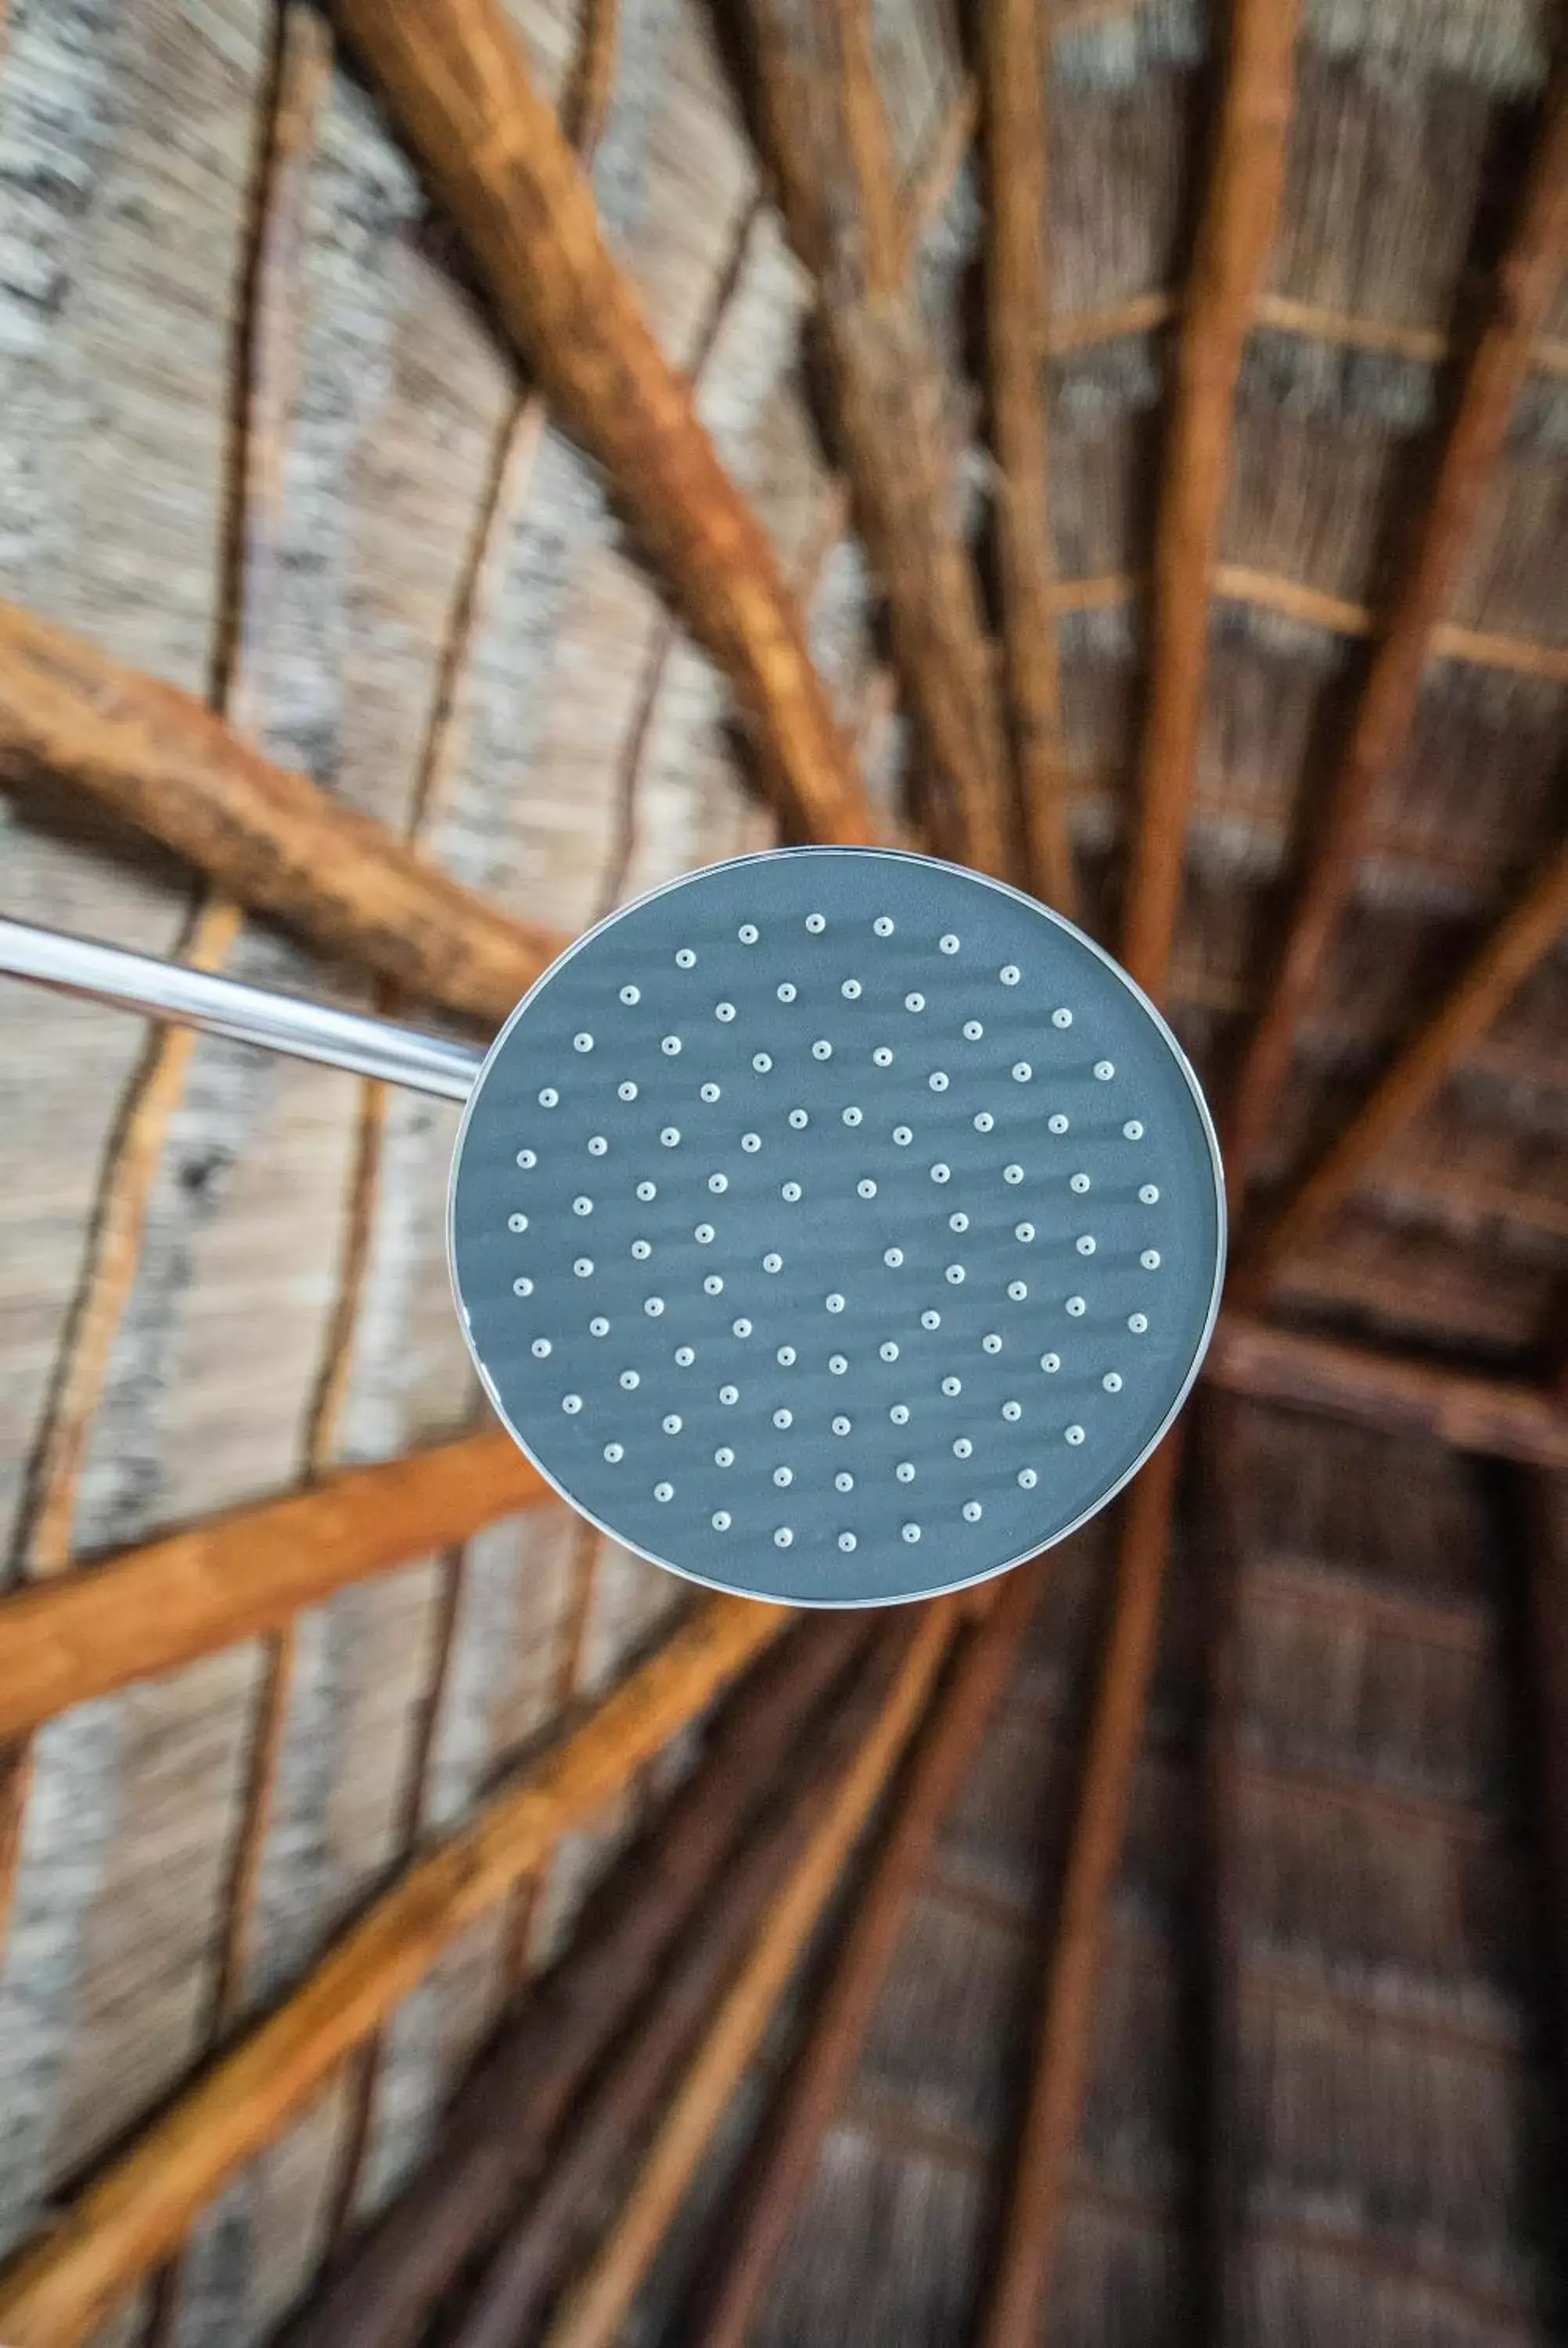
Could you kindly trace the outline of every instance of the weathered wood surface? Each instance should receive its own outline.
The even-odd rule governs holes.
[[[1568,1408],[1547,1389],[1501,1378],[1490,1378],[1276,1326],[1238,1312],[1223,1313],[1203,1373],[1208,1383],[1238,1394],[1335,1415],[1396,1431],[1425,1434],[1457,1449],[1549,1468],[1568,1467]]]
[[[1232,12],[1213,157],[1190,279],[1184,299],[1154,557],[1151,683],[1139,764],[1139,808],[1122,925],[1122,957],[1132,973],[1157,1000],[1163,994],[1180,907],[1187,829],[1209,666],[1208,638],[1213,576],[1231,458],[1235,395],[1252,312],[1268,263],[1284,183],[1297,14],[1296,0],[1238,0]]]
[[[829,1975],[816,1997],[804,2038],[727,2208],[723,2235],[690,2328],[691,2348],[743,2348],[814,2174],[825,2131],[852,2076],[914,1895],[965,1771],[969,1767],[1038,1605],[1049,1560],[1008,1576],[984,1616],[964,1634],[912,1757],[864,1890]]]
[[[884,105],[869,50],[869,8],[859,0],[815,24],[809,45],[795,46],[779,22],[775,0],[753,0],[747,13],[766,145],[793,245],[816,280],[834,427],[856,517],[885,602],[900,687],[921,731],[934,798],[930,813],[934,844],[962,860],[1003,878],[1017,871],[1018,823],[998,697],[973,565],[954,508],[951,455],[945,442],[941,371],[912,294],[897,281],[897,199]]]
[[[395,2348],[469,2258],[489,2239],[517,2197],[537,2187],[553,2137],[586,2075],[631,2015],[681,1931],[702,1931],[704,1904],[753,1810],[776,1790],[777,1774],[795,1740],[864,1640],[865,1624],[842,1616],[800,1623],[736,1692],[718,1718],[700,1766],[591,1902],[571,1955],[538,1985],[458,2091],[422,2169],[381,2213],[287,2331],[286,2348]]]
[[[21,1734],[67,1709],[286,1623],[340,1588],[457,1541],[507,1513],[553,1498],[553,1493],[510,1437],[497,1432],[480,1435],[392,1462],[341,1470],[308,1491],[243,1509],[131,1550],[114,1559],[0,1598],[0,1738]]]
[[[630,516],[696,634],[728,677],[751,724],[762,769],[794,824],[817,840],[861,841],[871,834],[865,791],[807,648],[804,627],[761,524],[727,474],[696,414],[690,384],[670,365],[650,327],[635,289],[605,244],[589,184],[549,105],[539,95],[498,0],[436,0],[436,5],[342,0],[336,14],[388,98],[395,118],[454,217],[502,321],[563,424],[607,469]]]
[[[487,1912],[573,1828],[586,1823],[774,1637],[789,1618],[782,1609],[722,1598],[709,1601],[576,1728],[382,1896],[284,2003],[188,2089],[77,2200],[44,2240],[19,2260],[0,2284],[0,2332],[11,2348],[65,2348],[82,2340],[121,2294],[176,2246],[195,2218],[247,2156],[267,2144],[415,1984],[457,1934]]]
[[[879,1624],[826,1716],[817,1716],[791,1768],[779,1770],[760,1816],[740,1839],[630,2027],[552,2146],[538,2188],[487,2266],[453,2333],[452,2348],[507,2348],[532,2330],[571,2255],[627,2170],[627,2150],[649,2134],[737,1967],[758,1941],[766,1911],[794,1871],[885,1706],[917,1626],[907,1612]]]
[[[1061,740],[1057,630],[1050,604],[1051,553],[1044,368],[1048,338],[1045,79],[1047,54],[1037,0],[997,0],[979,15],[989,208],[986,289],[987,351],[991,435],[998,469],[997,520],[1009,723],[1018,782],[1029,880],[1036,893],[1071,918],[1077,913],[1077,887],[1067,814],[1071,783]]]
[[[323,795],[304,776],[276,766],[248,747],[195,698],[109,660],[89,645],[15,607],[0,604],[0,780],[17,785],[69,785],[185,858],[253,910],[275,915],[329,954],[355,959],[418,997],[485,1022],[499,1024],[566,941],[518,923],[419,859],[377,822]]]
[[[768,1907],[748,1956],[720,2002],[644,2157],[631,2191],[581,2276],[568,2291],[544,2331],[542,2348],[610,2348],[731,2096],[754,2054],[865,1828],[919,1723],[960,1616],[953,1599],[938,1599],[894,1632],[904,1649],[901,1665],[849,1770],[820,1811],[815,1828],[794,1869]]]
[[[1251,1167],[1285,1083],[1301,1016],[1323,973],[1337,924],[1352,892],[1372,798],[1408,739],[1431,639],[1504,447],[1510,422],[1568,252],[1568,77],[1562,76],[1549,97],[1518,219],[1497,271],[1488,321],[1469,361],[1435,480],[1427,498],[1397,594],[1386,615],[1347,747],[1316,813],[1299,883],[1261,1015],[1248,1045],[1226,1127],[1226,1163],[1235,1208],[1241,1207]]]

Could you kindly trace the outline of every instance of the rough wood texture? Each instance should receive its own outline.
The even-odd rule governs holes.
[[[1535,1797],[1544,1833],[1544,1871],[1551,1910],[1551,1954],[1556,2004],[1550,2038],[1559,2067],[1568,2061],[1568,1479],[1560,1474],[1538,1479],[1525,1498],[1529,1513],[1529,1553],[1525,1561],[1530,1689],[1538,1776]]]
[[[1400,1053],[1358,1113],[1345,1127],[1323,1159],[1276,1210],[1240,1265],[1242,1292],[1249,1303],[1266,1291],[1282,1266],[1348,1197],[1379,1155],[1427,1107],[1471,1048],[1480,1042],[1514,993],[1556,942],[1568,921],[1568,848],[1548,860],[1536,881],[1497,926],[1433,1016]]]
[[[374,820],[330,799],[303,777],[262,759],[191,696],[116,664],[79,641],[12,606],[0,604],[0,783],[68,783],[192,862],[249,907],[276,916],[331,954],[356,959],[415,996],[489,1023],[503,1019],[566,941],[517,922],[420,860]]]
[[[690,386],[660,351],[635,290],[605,245],[589,184],[551,108],[537,91],[498,0],[341,1],[336,12],[386,96],[399,126],[456,221],[499,315],[561,422],[607,469],[626,509],[700,640],[727,675],[753,727],[763,768],[792,823],[816,840],[865,841],[872,829],[864,790],[806,645],[804,628],[759,520],[731,481],[696,415]]]
[[[625,2172],[628,2149],[645,2135],[763,1920],[767,1904],[782,1889],[842,1779],[876,1722],[917,1626],[908,1614],[884,1622],[829,1718],[815,1725],[811,1739],[774,1789],[774,1802],[745,1835],[703,1900],[697,1925],[657,1980],[649,2000],[549,2155],[540,2188],[487,2268],[453,2335],[452,2348],[507,2348],[530,2333],[573,2251]]]
[[[67,2211],[59,2223],[0,2283],[0,2333],[11,2348],[70,2348],[148,2270],[174,2249],[198,2213],[248,2157],[268,2143],[424,1975],[436,1956],[572,1828],[587,1822],[776,1634],[789,1617],[781,1610],[724,1598],[710,1601],[574,1730],[373,1904],[286,2002],[185,2091]]]
[[[1195,1937],[1200,2185],[1197,2292],[1199,2336],[1219,2348],[1243,2337],[1242,2255],[1246,2213],[1243,2018],[1241,1998],[1243,1935],[1241,1561],[1235,1519],[1243,1466],[1236,1431],[1236,1403],[1225,1397],[1205,1403],[1199,1441],[1199,1573],[1203,1604],[1203,1817],[1201,1831],[1202,1910]]]
[[[653,2138],[630,2194],[581,2278],[569,2292],[544,2332],[542,2348],[610,2348],[719,2119],[755,2051],[860,1835],[920,1719],[960,1616],[952,1600],[937,1600],[922,1610],[897,1678],[850,1770],[830,1801],[797,1864],[762,1921],[753,1950],[726,1993]]]
[[[1476,1375],[1278,1327],[1229,1310],[1221,1318],[1203,1373],[1211,1385],[1256,1399],[1283,1403],[1412,1435],[1424,1434],[1462,1451],[1505,1457],[1545,1468],[1568,1468],[1568,1406],[1552,1393],[1522,1383]]]
[[[1180,1426],[1171,1432],[1132,1486],[1125,1505],[1112,1622],[1099,1681],[1061,1895],[1045,1976],[1040,2028],[1011,2174],[991,2293],[978,2337],[982,2348],[1036,2348],[1062,2223],[1069,2164],[1080,2124],[1089,2076],[1092,2021],[1102,1972],[1108,1904],[1121,1851],[1158,1632],[1184,1443]]]
[[[1286,141],[1292,96],[1297,0],[1235,0],[1214,150],[1181,329],[1154,560],[1150,698],[1140,757],[1138,823],[1122,925],[1122,958],[1135,980],[1158,999],[1163,994],[1181,899],[1188,810],[1196,768],[1207,675],[1210,595],[1231,452],[1234,399],[1246,335],[1270,253],[1284,182]]]
[[[1490,317],[1468,366],[1435,482],[1424,509],[1399,589],[1387,614],[1345,751],[1315,818],[1300,883],[1264,1007],[1246,1053],[1226,1129],[1226,1160],[1234,1212],[1244,1201],[1247,1178],[1286,1077],[1300,1017],[1322,974],[1338,922],[1353,890],[1368,814],[1377,789],[1408,739],[1432,635],[1505,443],[1511,415],[1530,366],[1533,345],[1560,282],[1568,242],[1568,77],[1560,77],[1548,103],[1517,225],[1498,273]]]
[[[912,294],[903,289],[896,226],[897,212],[883,103],[872,67],[863,0],[814,22],[810,47],[796,50],[782,31],[773,0],[753,0],[748,14],[767,146],[792,242],[822,290],[819,317],[835,431],[855,510],[886,606],[894,658],[905,700],[919,726],[936,801],[931,809],[935,845],[979,869],[1004,877],[1017,872],[1017,829],[1001,721],[974,570],[955,513],[939,368]]]
[[[1049,595],[1051,577],[1045,364],[1047,346],[1045,57],[1037,0],[996,0],[979,15],[989,211],[987,251],[987,349],[992,438],[998,470],[997,517],[1009,722],[1020,790],[1028,877],[1037,894],[1071,918],[1076,912],[1077,891],[1066,808],[1071,781],[1061,739],[1057,633]]]
[[[0,1737],[22,1733],[77,1704],[282,1625],[335,1590],[464,1538],[501,1516],[554,1497],[537,1471],[507,1436],[487,1433],[384,1464],[343,1470],[308,1491],[243,1509],[128,1551],[115,1560],[0,1598]]]
[[[717,1720],[702,1763],[596,1897],[571,1952],[540,1984],[477,2066],[452,2103],[425,2165],[372,2225],[288,2331],[286,2348],[395,2348],[495,2230],[518,2195],[537,2185],[551,2140],[582,2081],[627,2022],[681,1930],[690,1928],[752,1813],[775,1787],[779,1769],[839,1673],[861,1648],[865,1625],[845,1617],[800,1623],[733,1694]]]
[[[824,2135],[852,2076],[914,1893],[938,1833],[1009,1673],[1040,1598],[1048,1561],[1009,1576],[987,1615],[965,1633],[900,1789],[870,1876],[830,1975],[814,2004],[807,2034],[737,2190],[727,2203],[722,2243],[689,2336],[692,2348],[743,2348],[814,2174]]]

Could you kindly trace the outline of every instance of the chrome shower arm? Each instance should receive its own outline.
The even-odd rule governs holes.
[[[28,924],[0,918],[0,975],[11,975],[162,1021],[178,1023],[272,1051],[456,1101],[466,1100],[486,1055],[482,1048],[174,963]]]

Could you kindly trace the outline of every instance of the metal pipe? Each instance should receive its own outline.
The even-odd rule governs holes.
[[[246,1044],[454,1100],[466,1100],[486,1056],[481,1048],[200,971],[28,924],[0,919],[0,975],[15,976],[162,1021],[181,1024]]]

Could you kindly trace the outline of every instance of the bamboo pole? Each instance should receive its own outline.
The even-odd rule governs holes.
[[[1248,1179],[1286,1077],[1301,1016],[1319,978],[1354,883],[1371,802],[1407,740],[1433,633],[1505,443],[1510,417],[1568,252],[1568,75],[1563,75],[1549,97],[1518,221],[1498,271],[1489,320],[1469,362],[1431,495],[1424,509],[1400,586],[1387,613],[1343,757],[1319,809],[1283,944],[1241,1070],[1227,1128],[1225,1154],[1234,1214],[1244,1201]]]
[[[917,1726],[960,1616],[952,1600],[937,1600],[923,1610],[902,1668],[873,1728],[790,1877],[767,1910],[750,1955],[724,1995],[651,2144],[630,2196],[589,2267],[558,2310],[543,2334],[542,2348],[610,2348],[715,2127],[758,2045],[856,1844]]]
[[[73,2348],[119,2298],[177,2245],[190,2224],[244,2161],[270,2142],[414,1986],[454,1938],[494,1906],[561,1838],[597,1814],[784,1626],[786,1611],[736,1599],[711,1599],[576,1728],[375,1900],[294,1993],[163,2111],[0,2281],[0,2337],[9,2348]]]
[[[0,783],[70,783],[194,864],[245,905],[282,920],[333,956],[357,959],[414,996],[491,1024],[502,1020],[567,941],[519,923],[426,864],[374,819],[331,799],[301,774],[275,766],[248,747],[194,697],[108,660],[90,645],[14,606],[0,603]]]
[[[560,422],[608,471],[627,512],[697,636],[728,678],[753,730],[764,774],[794,826],[816,840],[866,841],[873,827],[862,784],[810,656],[802,616],[784,585],[764,530],[725,471],[697,415],[690,385],[663,356],[633,286],[604,242],[588,180],[549,106],[536,90],[500,0],[337,0],[335,13],[386,98],[395,119],[451,214],[503,324]]]
[[[764,1911],[790,1876],[833,1794],[881,1715],[917,1628],[914,1616],[902,1609],[883,1624],[833,1712],[797,1755],[764,1818],[748,1830],[702,1904],[700,1919],[660,1975],[640,2015],[550,2153],[541,2184],[485,2271],[451,2337],[451,2348],[507,2348],[532,2333],[542,2308],[627,2166],[628,2147],[638,2144],[671,2090],[734,1970],[755,1938]]]
[[[1181,1423],[1167,1437],[1131,1488],[1126,1500],[1112,1631],[1098,1687],[1056,1930],[1044,1982],[1040,2025],[1011,2175],[991,2294],[978,2338],[980,2348],[1037,2348],[1064,2209],[1070,2161],[1086,2093],[1110,1897],[1118,1866],[1155,1651],[1184,1440]]]
[[[649,1830],[591,1897],[567,1957],[538,1985],[457,2092],[418,2171],[378,2216],[287,2330],[282,2348],[400,2348],[463,2266],[492,2239],[509,2208],[555,2169],[554,2146],[584,2082],[626,2026],[682,1934],[701,1934],[701,1920],[757,1809],[768,1801],[792,1753],[813,1731],[822,1703],[865,1645],[866,1618],[837,1614],[797,1623],[720,1712],[700,1763]]]
[[[1234,398],[1245,343],[1272,246],[1283,185],[1298,0],[1234,0],[1217,135],[1176,355],[1173,414],[1154,554],[1150,696],[1139,765],[1140,818],[1123,920],[1122,958],[1134,978],[1158,998],[1164,989],[1180,905],[1187,815],[1196,770],[1208,662],[1209,608],[1232,443]]]
[[[1037,0],[994,0],[979,15],[989,203],[987,250],[987,343],[992,434],[999,475],[998,521],[1008,714],[1021,806],[1028,876],[1036,892],[1071,918],[1076,912],[1077,891],[1066,809],[1071,784],[1061,736],[1057,632],[1049,602],[1051,577],[1045,358],[1047,337],[1045,45]]]
[[[1016,871],[1016,829],[1005,741],[977,580],[954,510],[941,372],[905,276],[885,112],[870,59],[866,0],[819,13],[797,48],[784,36],[775,0],[752,0],[747,11],[765,142],[792,245],[815,280],[832,421],[857,522],[886,604],[899,687],[917,724],[933,789],[933,834],[945,852],[1001,877]]]
[[[1224,1390],[1434,1440],[1470,1453],[1504,1457],[1543,1468],[1568,1468],[1568,1403],[1545,1390],[1519,1382],[1480,1376],[1274,1326],[1234,1310],[1223,1313],[1203,1373],[1208,1383]]]
[[[829,1978],[811,2013],[808,2034],[741,2182],[726,2206],[714,2266],[687,2334],[691,2348],[743,2348],[815,2173],[822,2139],[851,2077],[910,1905],[935,1842],[1039,1604],[1046,1563],[1010,1575],[988,1615],[968,1631],[924,1731],[864,1892]]]
[[[1428,1106],[1471,1047],[1478,1044],[1522,983],[1553,947],[1568,921],[1568,850],[1565,846],[1548,861],[1533,884],[1496,926],[1437,1011],[1408,1045],[1319,1163],[1276,1210],[1241,1265],[1242,1292],[1250,1303],[1266,1292],[1283,1265],[1350,1195],[1380,1154]]]

